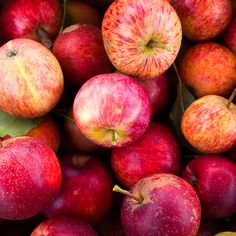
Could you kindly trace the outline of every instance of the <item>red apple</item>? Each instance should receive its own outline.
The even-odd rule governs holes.
[[[201,203],[202,209],[202,213],[205,217],[210,218],[222,218],[227,217],[233,214],[236,210],[236,165],[232,162],[222,156],[212,155],[201,155],[195,159],[190,161],[187,165],[183,173],[182,177],[187,181],[192,184],[198,195]]]
[[[102,27],[102,32],[105,48],[110,60],[117,70],[135,77],[146,79],[154,78],[163,73],[168,69],[175,59],[180,48],[182,37],[182,33],[180,21],[175,11],[168,1],[164,0],[148,0],[150,1],[142,0],[117,0],[112,3],[107,10],[103,18]]]
[[[32,39],[38,41],[42,43],[49,48],[52,46],[52,41],[56,36],[60,28],[62,23],[63,13],[63,7],[62,3],[58,0],[43,0],[45,1],[37,0],[9,0],[4,6],[1,12],[0,17],[0,30],[2,35],[6,41],[17,38],[27,38]]]
[[[38,117],[46,114],[54,108],[58,102],[62,94],[64,84],[62,71],[58,62],[52,53],[45,47],[42,44],[30,39],[21,38],[12,40],[0,47],[0,59],[1,63],[0,67],[1,71],[0,78],[0,108],[11,115],[23,117]]]
[[[75,154],[68,154],[61,157],[60,161],[63,179],[62,180],[62,185],[60,193],[54,201],[44,211],[44,215],[49,218],[62,215],[73,216],[82,219],[91,224],[98,224],[105,218],[109,211],[112,203],[112,187],[113,181],[109,170],[104,163],[95,156]]]
[[[113,73],[109,73],[107,74],[102,74],[89,79],[79,90],[74,100],[73,109],[73,115],[77,126],[85,136],[97,144],[107,147],[118,147],[127,145],[138,139],[145,131],[149,124],[151,116],[151,106],[148,93],[140,84],[131,77],[123,74]]]
[[[152,174],[160,173],[164,173],[179,174],[180,170],[180,148],[178,144],[177,140],[174,134],[168,126],[157,123],[151,123],[145,133],[136,141],[129,145],[124,147],[118,148],[112,150],[112,157],[111,162],[113,171],[118,179],[125,187],[129,188],[131,187],[142,178]]]
[[[69,217],[62,216],[58,217],[57,217],[44,221],[37,226],[31,234],[31,236],[80,236],[84,235],[85,236],[98,236],[98,235],[94,229],[87,223],[79,219]]]
[[[99,74],[111,72],[112,66],[106,54],[103,44],[101,32],[100,28],[93,25],[85,24],[75,24],[77,25],[72,25],[66,28],[59,34],[54,43],[53,48],[53,53],[58,60],[61,66],[66,80],[71,83],[78,86],[81,85],[90,78],[94,76]]]
[[[232,9],[231,0],[203,0],[205,1],[197,0],[190,0],[186,1],[180,0],[171,0],[171,3],[177,12],[180,18],[183,30],[183,35],[189,39],[195,41],[208,40],[216,37],[222,33],[229,23],[232,15]]]
[[[154,174],[142,179],[135,184],[130,191],[123,191],[127,195],[124,200],[121,209],[121,220],[124,231],[128,235],[150,235],[154,236],[158,235],[179,236],[195,236],[199,227],[201,215],[201,209],[199,200],[196,193],[190,184],[181,178],[171,174]]]
[[[182,117],[181,122],[181,130],[187,141],[195,148],[201,152],[206,153],[221,153],[226,151],[233,147],[236,143],[236,106],[223,97],[215,95],[206,95],[194,101],[185,111]]]
[[[206,42],[202,43],[199,43],[192,47],[188,49],[186,53],[182,57],[179,63],[179,67],[178,67],[180,76],[183,81],[191,90],[195,96],[200,97],[206,95],[213,94],[223,96],[228,96],[233,90],[236,86],[236,56],[228,49],[222,45],[214,42]]]
[[[30,137],[19,137],[8,139],[2,142],[0,150],[0,186],[1,184],[0,193],[0,217],[4,219],[17,220],[29,218],[39,213],[56,197],[59,192],[61,184],[61,172],[58,160],[53,151],[46,145],[34,138]]]

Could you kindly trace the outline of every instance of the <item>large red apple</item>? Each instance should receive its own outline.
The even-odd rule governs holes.
[[[117,0],[112,3],[107,10],[103,18],[102,27],[102,32],[105,48],[111,62],[112,62],[116,69],[126,74],[145,79],[153,78],[163,73],[168,69],[175,59],[180,48],[182,37],[182,33],[180,21],[175,11],[168,1],[164,0],[138,0]]]
[[[135,184],[129,192],[123,192],[127,195],[124,200],[121,209],[121,220],[124,231],[126,235],[148,235],[157,236],[161,235],[176,236],[195,236],[199,228],[201,215],[201,206],[197,195],[191,185],[181,178],[171,174],[154,174],[142,179]]]
[[[199,43],[194,46],[189,48],[183,56],[179,62],[179,66],[178,67],[181,78],[185,84],[189,87],[195,96],[200,97],[205,95],[212,94],[223,96],[228,96],[233,90],[236,86],[236,57],[233,52],[232,52],[224,46],[214,42],[206,42],[202,43]]]
[[[0,154],[0,217],[4,219],[17,220],[29,218],[37,214],[47,207],[52,200],[56,197],[59,192],[61,184],[61,172],[58,160],[53,151],[45,144],[44,144],[35,138],[29,137],[19,137],[15,138],[11,138],[6,140],[1,143]]]
[[[232,103],[228,103],[229,101],[223,97],[215,95],[207,95],[198,99],[191,104],[185,111],[182,117],[181,122],[181,129],[183,134],[188,142],[194,147],[198,150],[204,153],[221,153],[228,150],[236,144],[236,106]]]
[[[127,146],[118,148],[112,150],[112,155],[111,162],[113,170],[115,174],[118,179],[125,187],[129,188],[133,186],[136,182],[142,178],[152,174],[160,173],[164,173],[179,174],[180,170],[180,149],[176,138],[173,132],[165,125],[157,123],[151,123],[145,133],[138,140]]]
[[[60,0],[16,0],[9,0],[4,6],[0,14],[0,30],[2,35],[6,41],[17,38],[29,38],[40,42],[44,44],[45,46],[50,47],[52,46],[52,41],[56,36],[60,28],[62,23],[63,13],[63,6]]]
[[[53,48],[53,53],[58,60],[61,66],[66,80],[71,83],[75,85],[80,86],[89,79],[94,76],[99,74],[111,72],[112,66],[106,54],[103,44],[101,32],[100,28],[94,25],[84,24],[75,24],[77,25],[72,25],[66,28],[59,34],[54,43]]]
[[[62,71],[60,66],[54,55],[45,47],[41,44],[31,39],[19,38],[21,39],[14,39],[3,45],[0,49],[0,60],[1,62],[0,67],[1,71],[0,76],[0,108],[6,112],[16,116],[25,117],[38,117],[46,114],[54,108],[59,101],[63,91],[64,83]]]
[[[216,37],[222,33],[229,23],[232,15],[232,9],[231,0],[203,0],[205,1],[197,0],[189,0],[185,1],[181,0],[171,0],[171,3],[177,12],[180,18],[183,30],[183,35],[189,39],[196,41],[208,40]]]
[[[138,139],[146,130],[149,124],[151,116],[151,105],[147,91],[136,81],[131,77],[123,74],[113,73],[106,74],[102,74],[89,79],[79,90],[74,100],[73,109],[73,114],[76,124],[82,133],[88,138],[94,142],[105,147],[118,147],[126,145]]]

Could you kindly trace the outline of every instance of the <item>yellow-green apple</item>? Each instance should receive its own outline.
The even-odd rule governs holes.
[[[107,147],[119,147],[127,145],[138,139],[146,130],[150,122],[151,114],[151,105],[148,93],[136,80],[129,76],[117,73],[106,73],[91,78],[80,88],[74,100],[73,107],[73,115],[76,125],[85,136],[97,144]]]
[[[181,120],[181,130],[187,141],[195,148],[201,152],[206,153],[221,153],[226,151],[233,147],[236,143],[236,105],[231,102],[225,98],[217,95],[207,95],[198,99],[191,103],[184,113]]]
[[[46,220],[42,222],[35,228],[31,234],[31,236],[66,236],[64,235],[71,236],[83,236],[81,235],[88,236],[98,236],[98,235],[91,225],[77,218],[68,217],[64,216],[61,216]]]
[[[63,73],[59,64],[54,55],[45,47],[41,44],[33,40],[24,38],[10,40],[0,48],[1,73],[0,76],[0,108],[11,115],[30,118],[43,116],[53,109],[59,101],[63,91],[64,85]]]
[[[177,176],[170,174],[155,174],[146,177],[140,180],[132,187],[130,191],[121,190],[116,187],[113,190],[122,192],[127,195],[124,199],[121,209],[121,221],[126,236],[141,235],[150,235],[157,236],[155,235],[182,236],[195,236],[199,228],[201,216],[201,206],[197,195],[192,186],[188,182]]]
[[[227,48],[220,44],[213,42],[202,42],[190,47],[182,57],[179,62],[178,67],[181,78],[185,84],[189,87],[192,92],[196,97],[200,97],[205,95],[212,94],[223,96],[228,96],[233,90],[236,86],[236,55],[231,51]]]
[[[109,60],[104,48],[102,38],[101,31],[98,27],[94,25],[84,24],[76,24],[70,26],[66,28],[59,34],[54,43],[52,51],[58,60],[62,68],[65,78],[65,80],[75,85],[80,86],[90,78],[98,74],[107,73],[112,71],[112,65]]]
[[[142,178],[152,174],[161,173],[167,173],[176,174],[176,175],[180,173],[180,148],[176,138],[174,134],[171,129],[167,126],[159,123],[151,123],[144,134],[136,141],[127,146],[113,149],[112,154],[111,162],[113,171],[120,183],[121,183],[127,188],[131,187]]]
[[[236,232],[227,231],[223,231],[223,232],[218,233],[213,236],[236,236]]]
[[[46,217],[51,218],[62,215],[71,216],[82,219],[91,224],[97,224],[101,223],[108,213],[111,207],[112,201],[112,188],[113,180],[109,169],[104,162],[103,162],[96,156],[70,153],[72,154],[63,154],[60,156],[60,160],[62,175],[63,176],[61,190],[57,197],[43,212]]]
[[[4,219],[17,220],[29,218],[37,214],[47,207],[52,200],[56,197],[59,192],[61,184],[61,171],[58,159],[52,149],[45,144],[39,141],[38,139],[30,137],[18,137],[14,138],[10,138],[1,142],[0,155],[0,186],[1,184],[0,193],[0,217]]]
[[[52,47],[52,41],[56,36],[61,27],[63,15],[63,6],[60,0],[55,0],[16,0],[9,0],[4,6],[0,14],[0,28],[1,34],[6,41],[17,38],[29,38],[40,42],[48,47]]]
[[[232,9],[231,0],[203,0],[205,1],[197,0],[190,0],[186,1],[180,0],[171,0],[170,2],[175,9],[179,16],[181,21],[183,31],[183,35],[189,39],[195,41],[199,41],[208,40],[216,37],[222,33],[225,29],[229,23],[232,15]]]
[[[115,68],[120,71],[138,78],[147,79],[153,78],[163,73],[168,69],[175,59],[180,48],[182,37],[181,23],[175,11],[168,1],[164,0],[138,0],[117,0],[112,3],[107,10],[103,18],[102,25],[102,34],[105,48],[108,55]]]
[[[199,197],[201,203],[202,209],[202,215],[207,218],[224,218],[229,216],[236,212],[236,165],[228,159],[221,155],[199,155],[197,158],[190,161],[183,172],[182,177],[192,185],[196,191]]]

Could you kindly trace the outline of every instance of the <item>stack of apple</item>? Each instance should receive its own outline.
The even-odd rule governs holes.
[[[236,95],[236,12],[234,0],[188,0],[99,0],[95,1],[69,0],[7,0],[1,1],[0,26],[0,135],[0,235],[67,236],[123,235],[132,236],[213,236],[236,235],[236,107],[234,103]]]

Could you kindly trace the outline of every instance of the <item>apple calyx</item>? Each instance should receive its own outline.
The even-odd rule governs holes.
[[[140,196],[138,197],[128,191],[121,188],[117,185],[116,184],[113,188],[113,191],[118,192],[127,196],[131,198],[132,198],[138,202],[138,204],[141,204],[143,201],[144,200],[142,196]]]
[[[73,166],[80,167],[86,166],[85,165],[90,158],[90,156],[86,155],[73,155],[72,160],[72,162]]]
[[[147,48],[150,49],[159,48],[164,49],[168,51],[171,51],[172,49],[171,45],[165,44],[162,43],[156,40],[151,39],[151,41],[150,39],[146,45]]]
[[[6,54],[7,57],[13,57],[17,55],[18,51],[17,49],[13,48],[11,49],[7,49]]]
[[[229,110],[231,104],[233,100],[236,95],[236,88],[235,88],[230,96],[230,98],[229,98],[227,103],[226,106]]]

